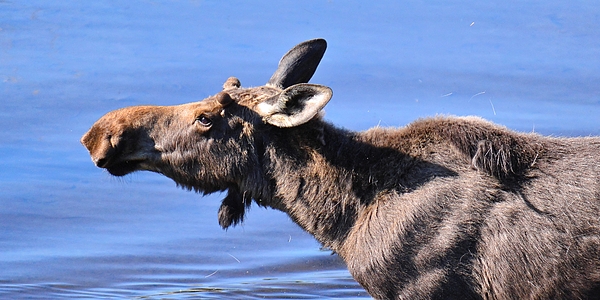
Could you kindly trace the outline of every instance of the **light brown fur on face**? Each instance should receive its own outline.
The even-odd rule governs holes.
[[[110,112],[97,121],[81,140],[96,165],[119,177],[140,170],[157,172],[173,179],[179,186],[204,193],[227,191],[218,213],[219,224],[224,228],[241,223],[252,202],[283,211],[295,222],[345,261],[352,275],[376,299],[599,299],[600,293],[600,138],[553,138],[515,132],[475,117],[438,117],[418,120],[402,128],[375,128],[362,132],[344,130],[322,120],[319,113],[332,96],[331,88],[308,83],[325,51],[325,41],[318,39],[301,43],[286,54],[266,86],[243,89],[238,79],[231,76],[224,84],[222,91],[199,102],[174,106],[143,106],[126,108]]]

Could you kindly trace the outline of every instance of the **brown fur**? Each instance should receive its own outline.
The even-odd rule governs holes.
[[[514,132],[478,118],[439,117],[419,120],[403,128],[374,128],[360,133],[337,128],[321,119],[317,113],[331,96],[328,88],[302,83],[309,80],[324,51],[323,40],[316,40],[290,50],[267,86],[241,89],[238,79],[229,78],[223,87],[232,102],[222,93],[196,103],[167,107],[131,107],[107,113],[81,139],[97,165],[118,177],[141,169],[158,172],[173,179],[178,185],[204,193],[228,190],[219,212],[219,223],[225,228],[240,223],[251,202],[286,212],[294,221],[344,260],[353,276],[373,297],[381,299],[554,299],[598,299],[600,292],[600,138],[552,138]],[[297,69],[294,63],[311,64],[308,68]]]

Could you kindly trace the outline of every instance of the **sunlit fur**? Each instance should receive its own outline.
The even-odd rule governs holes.
[[[553,138],[532,134],[517,133],[475,117],[440,117],[418,120],[402,128],[374,128],[360,133],[338,128],[316,116],[303,124],[288,129],[267,124],[255,109],[256,105],[283,93],[279,87],[241,88],[237,79],[230,79],[223,87],[235,102],[223,106],[212,96],[200,102],[170,107],[131,107],[112,112],[100,119],[82,139],[97,164],[117,176],[137,170],[148,170],[165,174],[183,187],[205,193],[228,191],[219,211],[219,223],[225,228],[240,223],[251,202],[286,212],[291,219],[343,259],[354,278],[374,297],[380,299],[599,299],[600,292],[600,138]],[[194,120],[203,115],[211,118],[210,127]]]

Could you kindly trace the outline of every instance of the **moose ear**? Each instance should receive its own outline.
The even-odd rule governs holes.
[[[306,123],[319,113],[332,97],[332,90],[328,87],[319,85],[303,83],[291,86],[283,91],[278,95],[264,102],[260,103],[256,106],[257,113],[262,116],[265,122],[278,127],[294,127]]]
[[[327,44],[324,39],[314,39],[300,43],[287,52],[280,61],[277,69],[268,82],[267,85],[277,87],[281,89],[287,88],[295,84],[308,82],[314,74],[326,50]]]

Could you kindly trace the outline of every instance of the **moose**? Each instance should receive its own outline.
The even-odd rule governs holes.
[[[343,259],[352,275],[372,297],[379,299],[600,299],[600,137],[563,138],[516,132],[476,117],[437,116],[418,120],[401,128],[376,127],[362,132],[345,130],[325,121],[321,111],[334,95],[329,87],[308,83],[326,51],[326,40],[314,39],[298,44],[285,54],[271,78],[264,86],[243,88],[236,77],[227,79],[220,92],[201,101],[173,106],[133,106],[112,111],[101,117],[81,139],[95,164],[117,177],[141,170],[156,172],[173,179],[178,186],[204,194],[227,191],[218,212],[218,220],[223,229],[241,223],[252,202],[286,212],[292,220]]]

